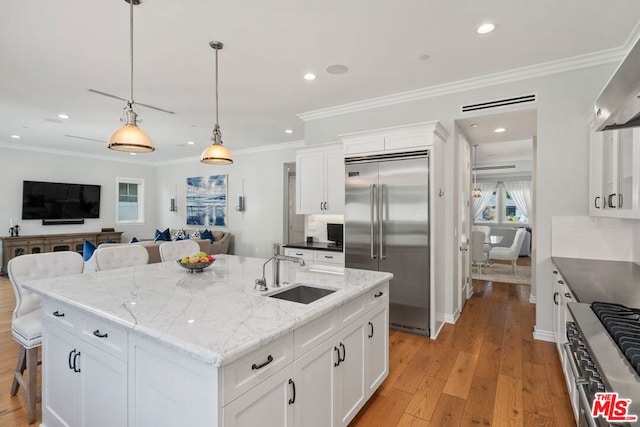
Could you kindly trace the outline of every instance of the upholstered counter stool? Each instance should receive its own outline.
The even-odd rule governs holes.
[[[178,240],[162,243],[159,247],[159,251],[162,262],[182,259],[182,258],[200,253],[200,245],[192,240]]]
[[[9,261],[7,269],[16,300],[16,306],[13,312],[12,323],[12,335],[20,346],[17,364],[11,388],[11,395],[15,396],[21,386],[25,393],[29,424],[34,423],[36,418],[36,404],[42,394],[37,392],[37,369],[38,361],[37,352],[42,343],[42,313],[39,296],[26,290],[21,286],[27,281],[82,273],[84,264],[82,256],[76,252],[64,251],[56,252],[24,255],[13,258]]]
[[[140,265],[147,265],[149,258],[148,251],[143,246],[132,244],[124,244],[126,245],[102,246],[98,247],[94,255],[96,263],[96,270],[101,271]]]

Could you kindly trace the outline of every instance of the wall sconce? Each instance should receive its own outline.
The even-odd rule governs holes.
[[[236,207],[235,206],[236,211],[243,212],[245,209],[245,198],[243,195],[239,194],[238,194],[237,198],[237,202]]]
[[[177,206],[175,197],[172,197],[170,200],[170,211],[173,212],[177,212]]]

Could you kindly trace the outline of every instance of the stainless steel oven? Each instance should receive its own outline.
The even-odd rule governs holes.
[[[635,310],[616,304],[594,302],[593,304],[569,303],[568,308],[574,320],[566,323],[567,343],[563,346],[573,379],[573,384],[569,393],[577,399],[577,426],[597,427],[614,426],[640,426],[640,421],[632,423],[620,421],[607,421],[604,416],[592,417],[592,406],[597,393],[617,393],[622,399],[632,399],[627,407],[629,415],[640,415],[640,353],[637,358],[633,352],[640,349],[640,310]]]

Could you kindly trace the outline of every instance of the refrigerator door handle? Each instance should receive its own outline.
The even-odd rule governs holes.
[[[375,205],[375,201],[376,185],[372,184],[370,188],[370,256],[372,260],[377,258],[377,256],[374,252],[374,237],[375,211],[374,209]]]
[[[384,225],[384,187],[383,183],[380,187],[378,203],[378,210],[379,232],[379,256],[381,260],[387,259],[384,253],[384,231],[383,233]]]

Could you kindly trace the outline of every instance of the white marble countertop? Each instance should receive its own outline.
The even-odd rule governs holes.
[[[218,255],[214,264],[201,273],[191,274],[174,262],[160,263],[128,268],[26,282],[24,287],[39,294],[123,326],[134,332],[160,342],[205,363],[220,367],[254,350],[391,279],[393,274],[345,268],[343,274],[323,272],[289,262],[281,262],[281,283],[293,284],[302,282],[336,290],[337,291],[308,305],[267,297],[261,292],[253,289],[255,279],[261,276],[264,259]],[[267,282],[271,292],[271,262],[266,269]]]

